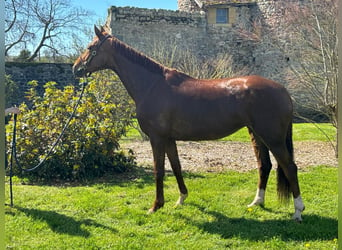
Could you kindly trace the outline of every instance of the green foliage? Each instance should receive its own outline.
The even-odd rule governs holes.
[[[25,49],[24,49],[20,51],[20,53],[16,59],[15,57],[15,61],[18,62],[27,62],[31,55],[31,52],[29,50]]]
[[[20,97],[19,88],[17,84],[12,80],[10,75],[5,75],[5,103],[6,107],[9,107],[15,105],[13,104],[18,104]]]
[[[131,119],[134,114],[134,110],[131,99],[127,95],[117,77],[107,72],[102,72],[89,82],[83,98],[77,110],[76,115],[71,121],[69,126],[55,150],[43,166],[35,171],[21,173],[19,167],[15,166],[15,174],[42,180],[60,179],[65,180],[77,180],[101,176],[109,172],[123,172],[135,162],[131,151],[127,157],[123,152],[118,152],[119,146],[118,140],[125,134],[127,126],[131,124]],[[80,93],[72,86],[67,86],[63,90],[57,89],[55,82],[49,82],[44,85],[44,96],[37,95],[37,82],[32,81],[27,97],[32,104],[32,108],[23,103],[20,107],[22,113],[18,116],[17,131],[17,152],[21,165],[25,168],[31,168],[40,162],[60,133],[71,113]],[[11,142],[12,122],[7,127],[7,141]]]

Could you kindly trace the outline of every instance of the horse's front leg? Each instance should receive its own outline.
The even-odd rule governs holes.
[[[150,137],[150,140],[152,148],[153,153],[154,165],[154,171],[156,187],[156,197],[153,206],[149,209],[149,213],[152,213],[156,211],[164,205],[164,200],[163,181],[165,173],[165,165],[164,167],[165,161],[165,140],[161,138],[157,137]]]
[[[172,169],[177,181],[180,192],[180,196],[176,204],[176,206],[178,205],[182,205],[187,197],[188,196],[188,192],[186,187],[184,181],[181,170],[181,165],[179,159],[177,148],[175,140],[168,140],[166,147],[166,153],[170,161]]]

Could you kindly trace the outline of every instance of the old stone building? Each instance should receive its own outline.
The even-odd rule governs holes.
[[[190,50],[199,57],[204,59],[209,58],[215,58],[218,54],[223,53],[231,55],[233,58],[235,68],[239,68],[248,67],[251,74],[258,74],[278,80],[283,81],[282,73],[285,66],[286,68],[286,58],[274,48],[270,48],[269,44],[265,40],[262,44],[256,37],[261,31],[254,26],[255,22],[263,23],[263,27],[270,25],[278,11],[272,6],[273,0],[223,0],[219,1],[209,0],[178,0],[178,10],[176,11],[151,9],[111,7],[109,10],[107,23],[110,28],[112,33],[125,42],[142,51],[146,52],[151,44],[156,41],[162,41],[170,46],[175,45],[179,48]]]

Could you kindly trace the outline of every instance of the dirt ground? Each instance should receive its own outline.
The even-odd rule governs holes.
[[[177,142],[179,155],[183,170],[190,172],[218,172],[227,170],[248,171],[257,168],[256,160],[251,143],[244,142],[216,141],[206,141],[204,142]],[[294,142],[295,158],[296,163],[299,169],[304,169],[309,166],[316,165],[322,165],[337,166],[337,160],[335,156],[335,152],[331,144],[326,142],[307,142]],[[131,149],[134,151],[138,165],[146,167],[151,167],[153,163],[151,146],[148,141],[127,141],[120,146],[124,149]],[[171,170],[168,160],[166,162],[166,169]],[[276,160],[271,156],[273,166],[276,166]]]

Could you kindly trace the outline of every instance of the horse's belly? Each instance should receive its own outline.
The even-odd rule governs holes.
[[[202,116],[194,117],[180,117],[177,119],[173,119],[170,133],[172,138],[179,140],[209,140],[218,139],[229,135],[235,132],[239,129],[246,125],[242,118],[236,116],[228,115],[212,114],[203,114]]]
[[[140,125],[144,132],[149,135],[155,134],[164,137],[172,138],[176,140],[209,140],[218,139],[229,135],[248,124],[247,112],[245,112],[245,105],[242,104],[228,98],[217,100],[189,100],[185,98],[173,102],[172,105],[160,106],[156,107],[160,110],[150,113],[142,112],[138,112],[142,110],[137,108],[137,114]],[[151,106],[148,110],[152,110],[156,108],[155,106]]]

